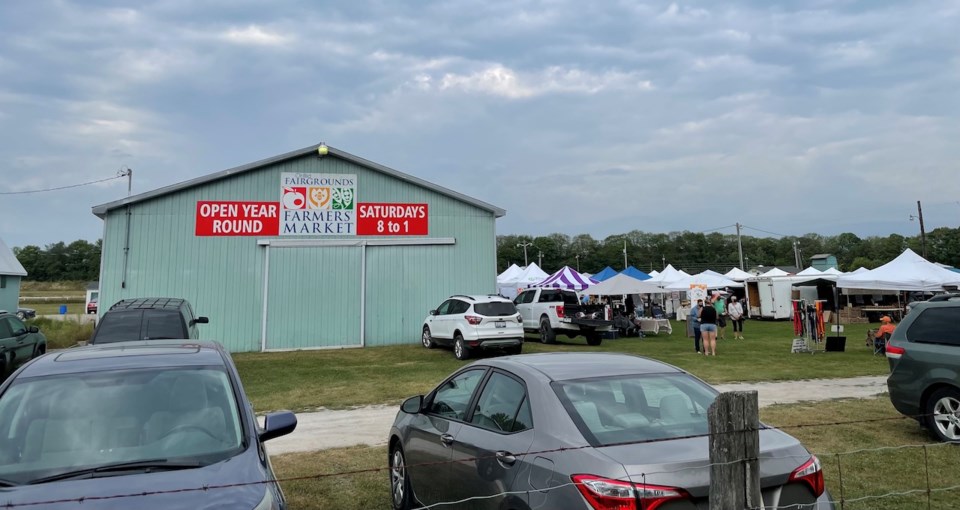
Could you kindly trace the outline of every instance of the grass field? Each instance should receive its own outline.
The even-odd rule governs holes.
[[[82,324],[72,321],[63,321],[40,318],[27,321],[29,324],[37,326],[46,338],[48,350],[66,348],[74,346],[80,341],[86,341],[90,339],[94,330],[94,326],[92,323]]]
[[[926,494],[855,500],[861,498],[911,490],[926,490],[928,472],[932,489],[955,485],[956,468],[960,453],[955,445],[938,444],[927,448],[928,463],[924,461],[924,449],[916,448],[877,451],[873,449],[890,446],[931,444],[930,438],[910,419],[896,419],[836,426],[817,426],[798,428],[792,425],[879,419],[898,416],[886,397],[866,400],[844,400],[770,407],[761,410],[761,418],[766,424],[781,427],[799,439],[822,460],[827,487],[835,500],[845,498],[844,510],[928,509]],[[283,483],[283,487],[292,508],[307,510],[355,510],[377,508],[390,508],[387,471],[383,471]],[[351,447],[312,453],[282,455],[271,458],[279,478],[372,469],[385,469],[387,456],[386,447]],[[955,509],[958,491],[932,492],[930,509]],[[836,454],[865,450],[845,455]]]
[[[406,397],[428,391],[444,377],[466,363],[455,359],[449,349],[426,350],[420,344],[358,349],[233,354],[246,390],[258,411],[281,409],[306,410],[320,408],[345,408],[361,405],[399,402]],[[607,340],[597,347],[587,346],[584,338],[568,339],[564,337],[556,345],[545,345],[528,336],[523,352],[621,352],[641,355],[671,363],[712,383],[830,378],[886,374],[889,369],[885,358],[874,355],[862,342],[869,324],[847,325],[846,353],[791,354],[792,326],[789,322],[748,321],[745,327],[746,340],[721,340],[716,357],[704,357],[693,352],[693,339],[684,337],[685,323],[674,322],[674,334],[669,336]]]

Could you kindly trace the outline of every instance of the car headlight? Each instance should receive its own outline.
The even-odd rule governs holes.
[[[279,503],[274,496],[273,490],[269,487],[267,487],[264,495],[261,501],[255,506],[253,510],[279,510],[280,508]]]

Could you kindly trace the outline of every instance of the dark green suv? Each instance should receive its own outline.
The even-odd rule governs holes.
[[[196,316],[188,300],[177,298],[133,298],[119,301],[108,310],[100,320],[89,343],[100,344],[129,341],[168,339],[199,339],[197,324],[205,324],[209,322],[207,317]]]
[[[887,382],[892,403],[901,414],[917,418],[920,423],[928,428],[932,436],[941,441],[960,441],[960,296],[940,296],[929,301],[917,303],[894,332],[885,349],[890,366],[891,372]]]

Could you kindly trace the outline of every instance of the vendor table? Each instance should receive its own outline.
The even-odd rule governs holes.
[[[639,321],[639,329],[645,334],[649,333],[652,334],[658,334],[665,331],[668,335],[672,333],[672,326],[669,319],[640,318]]]
[[[898,322],[902,319],[904,308],[893,306],[864,306],[859,309],[871,319],[873,319],[872,315],[879,315],[883,313],[888,313],[894,315],[894,317]],[[873,322],[877,322],[872,320],[871,320]]]

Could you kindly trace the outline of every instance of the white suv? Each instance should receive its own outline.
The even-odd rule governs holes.
[[[422,345],[427,348],[432,348],[438,344],[452,345],[457,359],[468,359],[472,350],[479,349],[499,349],[511,354],[521,354],[524,334],[522,320],[514,304],[508,299],[495,295],[454,295],[445,301],[436,309],[430,311],[422,326]]]

